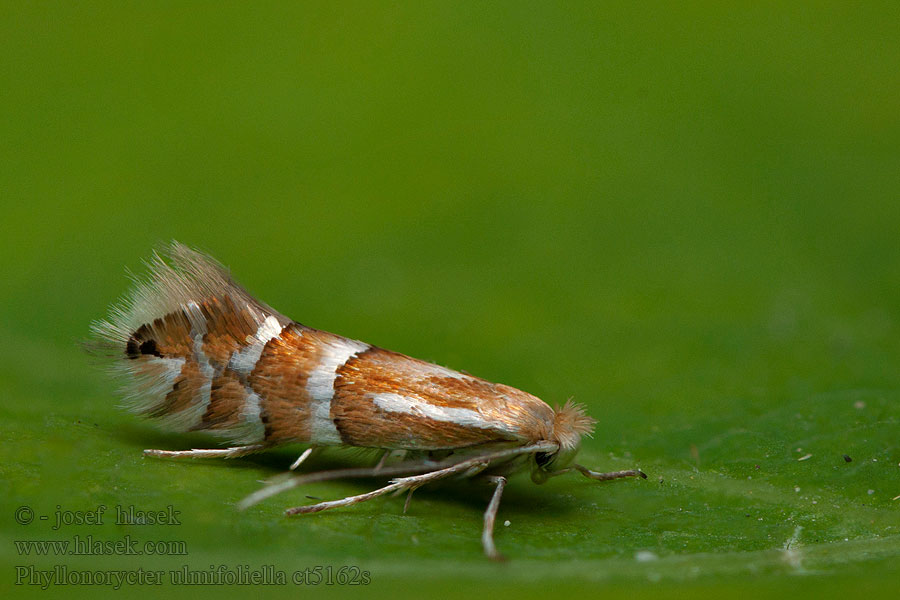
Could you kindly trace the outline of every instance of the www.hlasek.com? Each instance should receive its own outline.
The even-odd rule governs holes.
[[[247,565],[239,565],[232,567],[222,565],[212,565],[207,569],[194,569],[186,565],[174,570],[159,570],[145,569],[115,570],[70,569],[67,565],[56,565],[49,569],[39,569],[32,565],[15,567],[15,585],[39,586],[43,591],[53,586],[105,586],[118,590],[124,586],[167,585],[189,586],[196,585],[288,585],[304,586],[332,585],[368,585],[371,581],[371,573],[356,566],[318,566],[295,570],[291,572],[279,569],[272,565],[263,565],[254,569]]]
[[[135,539],[129,534],[117,539],[97,539],[92,535],[81,536],[76,534],[71,539],[57,540],[18,540],[14,542],[18,556],[94,556],[117,555],[148,555],[175,556],[188,554],[186,542],[182,540],[158,540],[142,541]]]

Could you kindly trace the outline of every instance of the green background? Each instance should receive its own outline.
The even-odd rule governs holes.
[[[1,3],[0,190],[3,205],[0,244],[0,440],[0,590],[34,596],[94,597],[107,589],[16,587],[14,565],[104,569],[272,565],[289,572],[306,567],[356,565],[371,572],[370,587],[261,588],[263,596],[547,597],[556,595],[658,597],[896,594],[900,530],[900,330],[900,33],[897,3],[691,3],[380,3]],[[347,481],[311,485],[238,514],[233,505],[290,464],[299,447],[242,460],[180,463],[142,459],[142,448],[209,446],[206,438],[166,434],[118,407],[113,388],[76,344],[127,286],[124,267],[138,271],[152,248],[173,238],[215,254],[249,290],[298,321],[526,389],[554,405],[574,396],[600,421],[579,460],[600,469],[643,468],[650,479],[603,484],[566,476],[536,487],[525,478],[512,481],[500,509],[497,544],[511,561],[492,565],[480,555],[480,524],[490,490],[474,484],[419,490],[406,516],[400,499],[380,499],[355,508],[290,519],[280,516],[284,507],[366,491],[375,483]],[[188,557],[23,557],[13,540],[70,539],[74,534],[187,542]],[[39,515],[100,505],[180,509],[181,526],[80,526],[53,532],[47,522],[17,525],[14,508],[29,504]],[[135,588],[118,593],[200,598],[248,591],[238,587]],[[312,467],[365,463],[367,456],[335,451]]]

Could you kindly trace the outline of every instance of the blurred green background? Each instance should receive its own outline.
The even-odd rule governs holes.
[[[895,593],[900,542],[900,335],[900,33],[897,3],[713,3],[675,4],[507,2],[313,3],[177,2],[1,3],[0,118],[1,271],[0,418],[0,589],[23,595],[93,597],[104,588],[15,586],[15,565],[107,569],[273,565],[288,572],[318,565],[357,565],[372,573],[368,588],[272,586],[261,595],[537,597],[566,593],[659,597]],[[525,477],[508,486],[496,541],[511,562],[491,565],[480,555],[480,525],[489,490],[473,484],[418,492],[406,516],[400,499],[384,499],[331,513],[285,520],[286,506],[365,491],[375,484],[350,481],[313,485],[237,514],[233,505],[292,462],[297,448],[245,460],[185,464],[141,459],[141,448],[209,446],[206,438],[170,435],[119,409],[113,388],[76,344],[127,286],[125,267],[138,271],[152,248],[173,238],[215,254],[250,291],[298,321],[526,389],[553,404],[574,396],[600,421],[580,460],[603,470],[641,466],[651,479],[603,485],[573,476],[535,487]],[[69,539],[74,535],[186,541],[188,557],[24,557],[13,540]],[[41,514],[95,508],[98,504],[180,509],[183,525],[150,527],[18,525],[11,515],[22,504]],[[144,587],[118,592],[179,598],[248,592],[242,587]],[[332,453],[317,466],[363,463],[355,453]]]

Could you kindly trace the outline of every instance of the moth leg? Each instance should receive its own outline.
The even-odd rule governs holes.
[[[484,526],[482,536],[482,543],[485,554],[488,558],[498,561],[506,560],[504,556],[498,552],[494,543],[493,532],[496,516],[499,508],[501,496],[507,482],[506,478],[502,476],[490,476],[487,480],[496,485],[493,495],[484,514]]]
[[[399,490],[404,490],[419,487],[427,483],[441,479],[467,470],[482,461],[474,459],[456,464],[446,468],[417,475],[398,478],[393,480],[386,486],[364,494],[346,497],[342,499],[331,501],[327,501],[312,505],[296,507],[285,510],[285,515],[306,514],[346,506],[362,502]],[[244,508],[269,495],[266,491],[262,489],[262,494],[256,493],[241,503]]]
[[[187,458],[234,458],[265,450],[266,444],[252,444],[250,445],[219,449],[196,449],[180,451],[176,451],[156,449],[146,449],[142,452],[146,456],[150,456],[158,458],[172,458],[176,459]]]
[[[460,477],[467,478],[471,478],[485,470],[490,464],[482,462],[474,465],[464,472]]]
[[[239,510],[243,510],[270,497],[304,484],[350,477],[371,477],[379,475],[403,475],[393,480],[390,485],[377,491],[381,495],[400,489],[406,489],[473,469],[480,471],[487,467],[492,461],[521,455],[547,451],[558,450],[558,444],[546,441],[530,445],[502,450],[478,456],[435,470],[428,464],[387,466],[380,471],[372,468],[354,469],[339,469],[286,478],[263,487],[245,498],[238,505]],[[315,509],[311,508],[305,512],[316,512],[338,505],[326,505]],[[305,511],[295,510],[287,514],[297,514]],[[422,473],[418,475],[408,475],[416,472]],[[366,497],[357,502],[370,498]]]
[[[288,469],[293,470],[298,468],[317,448],[316,446],[312,446],[304,450],[301,454]]]
[[[407,513],[411,500],[412,496],[414,492],[419,486],[410,487],[408,491],[407,497],[404,504],[403,510],[403,514]]]
[[[384,466],[387,459],[392,452],[392,450],[388,449],[383,452],[383,453],[378,462],[374,468],[375,472],[380,471]]]
[[[646,479],[648,476],[639,469],[626,470],[603,473],[591,470],[579,464],[574,464],[572,468],[578,471],[584,476],[595,480],[604,481],[628,477],[639,477]]]
[[[405,484],[395,483],[390,484],[367,493],[355,496],[350,496],[337,500],[321,502],[317,504],[290,508],[285,510],[285,515],[306,514],[350,505],[366,501],[398,490],[402,491],[405,487]]]

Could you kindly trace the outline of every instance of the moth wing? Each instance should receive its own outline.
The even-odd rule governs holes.
[[[166,428],[177,431],[198,430],[218,431],[238,441],[257,441],[259,437],[258,415],[254,415],[246,378],[267,341],[279,333],[291,320],[252,296],[232,279],[228,271],[211,257],[174,241],[160,253],[156,251],[147,263],[149,273],[145,278],[137,279],[131,291],[110,310],[108,317],[92,324],[93,339],[87,345],[92,352],[111,358],[110,368],[122,383],[122,393],[132,409],[159,419]]]
[[[338,372],[330,414],[345,443],[358,446],[429,450],[456,449],[504,442],[527,443],[547,438],[553,422],[553,410],[536,397],[506,385],[494,383],[391,351],[373,347],[345,364]]]

